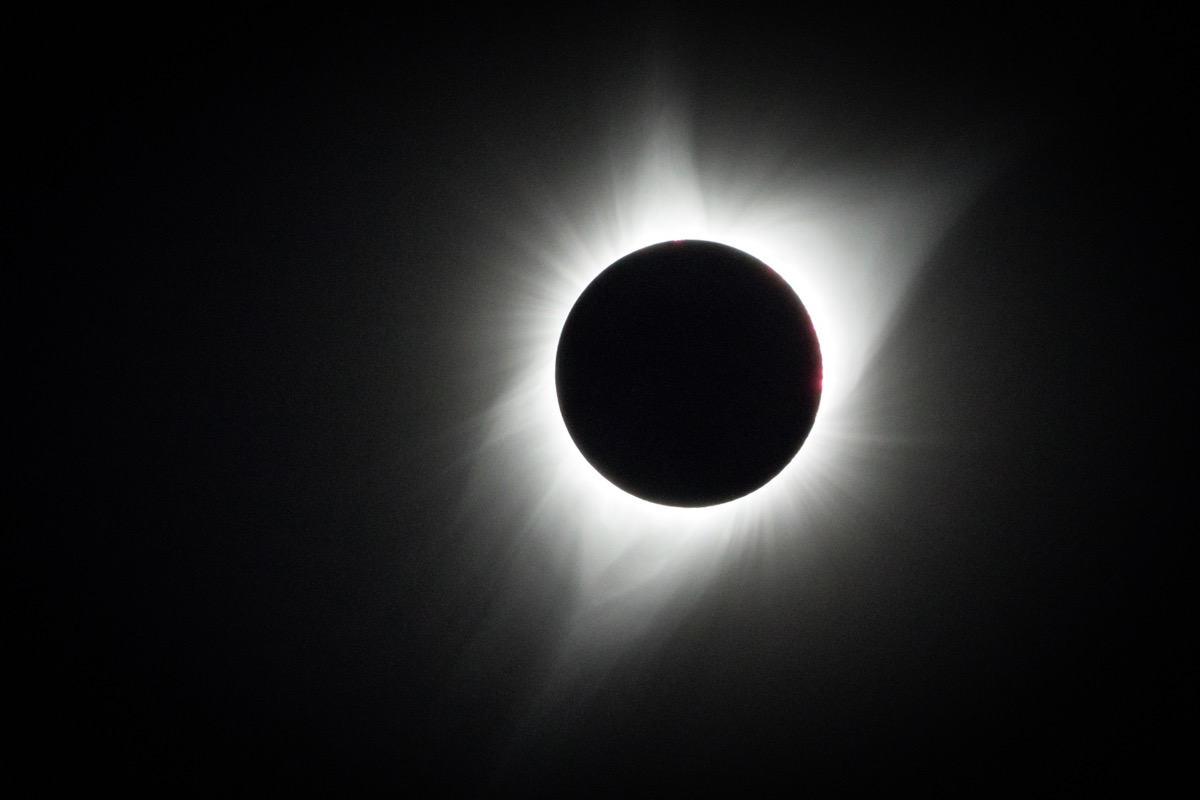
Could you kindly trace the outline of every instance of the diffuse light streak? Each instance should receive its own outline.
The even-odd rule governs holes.
[[[602,676],[608,663],[673,617],[665,610],[686,608],[686,597],[742,547],[797,548],[808,529],[818,529],[843,512],[831,498],[863,490],[852,465],[875,445],[862,431],[856,389],[933,247],[981,187],[987,165],[981,157],[950,152],[937,159],[926,154],[903,163],[879,162],[840,174],[803,162],[754,164],[719,153],[695,152],[685,117],[660,113],[638,125],[628,141],[582,149],[612,165],[611,184],[586,192],[539,175],[546,196],[527,197],[527,204],[504,203],[503,230],[517,231],[514,251],[525,253],[523,263],[480,263],[479,272],[498,282],[489,315],[502,320],[499,369],[502,386],[491,405],[475,456],[473,495],[492,509],[491,518],[513,520],[521,529],[510,534],[555,554],[556,563],[571,571],[576,603],[555,667],[529,708],[530,722]],[[555,354],[560,330],[577,296],[611,262],[638,248],[670,239],[704,239],[728,244],[763,260],[787,280],[808,308],[820,339],[824,363],[824,393],[813,431],[793,462],[761,490],[727,504],[698,509],[661,506],[630,496],[599,475],[572,444],[559,412],[554,381]],[[589,198],[570,206],[566,197]]]

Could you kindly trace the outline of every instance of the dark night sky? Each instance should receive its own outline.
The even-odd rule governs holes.
[[[1127,781],[1179,765],[1184,747],[1168,730],[1184,707],[1175,564],[1184,527],[1182,459],[1193,450],[1177,384],[1192,355],[1180,267],[1165,241],[1181,160],[1172,139],[1178,58],[1165,23],[989,17],[829,20],[671,13],[509,15],[491,9],[433,19],[28,19],[6,53],[12,146],[5,192],[6,262],[14,282],[19,518],[7,549],[19,731],[14,765],[47,759],[38,780],[134,786],[514,793],[728,790],[786,780],[807,788],[894,781],[982,787],[1008,781]],[[698,149],[719,160],[722,146],[770,142],[784,161],[797,151],[826,171],[866,172],[985,128],[1008,158],[939,241],[866,371],[862,434],[895,443],[846,466],[855,477],[818,530],[794,523],[818,547],[734,548],[713,575],[592,681],[528,722],[530,702],[565,632],[573,593],[567,556],[525,538],[521,521],[469,498],[478,486],[476,420],[497,398],[495,295],[512,277],[488,272],[489,255],[539,247],[534,229],[498,231],[491,205],[521,205],[514,184],[587,195],[604,131],[636,122],[645,87],[666,76],[687,88]]]

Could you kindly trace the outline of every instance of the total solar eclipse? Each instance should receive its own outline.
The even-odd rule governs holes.
[[[696,507],[720,504],[747,495],[769,482],[793,459],[810,433],[821,398],[822,361],[818,339],[807,311],[791,287],[766,264],[738,249],[710,241],[686,240],[659,243],[630,253],[609,266],[586,287],[569,313],[558,343],[555,378],[559,406],[570,437],[590,464],[609,481],[630,494],[662,505]]]

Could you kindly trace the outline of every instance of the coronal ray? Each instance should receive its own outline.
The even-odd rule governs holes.
[[[471,497],[495,519],[517,527],[508,534],[552,554],[574,584],[575,608],[541,698],[530,701],[530,721],[604,673],[605,666],[667,620],[685,597],[742,547],[798,548],[797,531],[821,529],[846,512],[840,499],[862,492],[865,479],[855,465],[879,444],[866,432],[856,389],[938,240],[974,198],[997,159],[960,148],[937,156],[924,151],[909,158],[875,159],[868,168],[833,170],[797,157],[759,164],[744,150],[737,156],[695,151],[690,121],[680,114],[656,113],[637,121],[630,135],[581,145],[578,158],[609,165],[609,181],[580,189],[574,178],[539,175],[501,204],[492,224],[509,238],[505,256],[479,254],[478,274],[490,276],[490,291],[481,291],[479,313],[494,321],[485,348],[497,387],[474,447]],[[802,300],[820,338],[824,382],[819,411],[803,448],[771,482],[735,501],[698,508],[654,504],[616,488],[590,465],[573,442],[561,415],[555,388],[555,351],[568,314],[579,295],[602,270],[626,254],[659,242],[684,239],[712,240],[743,251],[772,266]],[[728,143],[733,133],[723,130],[715,139]]]

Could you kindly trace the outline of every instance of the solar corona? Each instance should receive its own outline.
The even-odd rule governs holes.
[[[510,520],[528,543],[569,561],[581,616],[577,645],[618,652],[619,645],[584,620],[616,597],[630,604],[617,639],[624,642],[675,593],[699,586],[736,552],[819,548],[819,532],[848,518],[888,464],[900,435],[877,425],[882,373],[872,369],[931,252],[988,171],[954,150],[928,163],[861,172],[813,169],[810,157],[765,175],[757,152],[697,149],[693,122],[668,113],[644,119],[626,108],[624,115],[641,123],[587,149],[579,158],[606,166],[602,174],[557,175],[543,185],[521,187],[522,202],[496,202],[493,223],[510,244],[479,251],[469,313],[481,321],[462,379],[479,386],[484,404],[460,431],[470,437],[469,488],[460,509],[486,508],[489,518]]]

